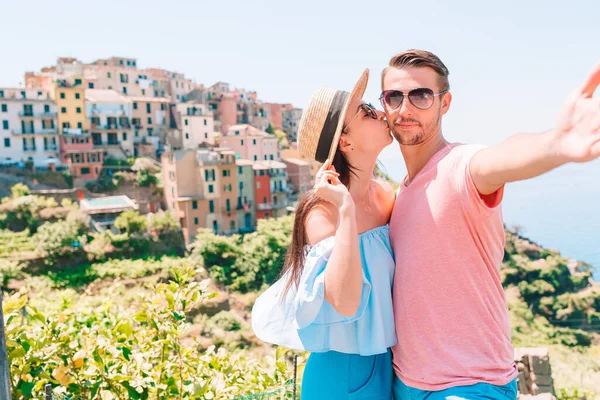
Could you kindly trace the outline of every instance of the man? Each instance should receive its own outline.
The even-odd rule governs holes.
[[[576,90],[564,106],[555,129],[546,133],[514,135],[499,145],[491,147],[451,144],[443,138],[441,122],[450,107],[452,96],[449,91],[448,70],[438,57],[428,51],[411,50],[395,55],[382,74],[382,102],[390,129],[398,142],[409,172],[400,186],[390,224],[390,234],[397,264],[393,290],[395,319],[398,343],[393,349],[395,377],[394,396],[398,399],[443,399],[453,397],[472,399],[486,398],[515,399],[517,394],[516,384],[517,368],[513,360],[508,312],[499,272],[504,250],[504,231],[500,204],[505,183],[534,177],[568,162],[586,162],[600,157],[600,101],[591,97],[600,82],[600,63],[595,68],[581,88]]]

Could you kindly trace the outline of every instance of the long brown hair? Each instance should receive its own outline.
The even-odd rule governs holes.
[[[282,294],[282,298],[293,287],[298,288],[304,265],[306,253],[306,246],[309,244],[306,232],[305,222],[310,212],[318,205],[325,201],[316,196],[313,189],[312,189],[300,197],[295,213],[294,225],[292,235],[292,240],[287,252],[282,273],[282,277],[289,273],[288,280]],[[350,178],[352,174],[356,175],[356,170],[349,162],[344,154],[338,147],[333,160],[332,164],[335,168],[336,172],[340,174],[339,179],[348,189],[350,185]]]

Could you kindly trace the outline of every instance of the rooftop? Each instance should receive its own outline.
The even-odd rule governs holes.
[[[87,89],[85,92],[85,100],[94,103],[126,104],[131,103],[130,99],[124,96],[113,90],[95,89]]]
[[[283,161],[286,162],[300,166],[310,166],[310,163],[306,161],[300,159],[294,158],[284,158]]]
[[[266,161],[258,161],[253,164],[253,170],[270,169],[285,169],[288,167],[282,162],[272,160],[268,160]]]
[[[115,213],[130,210],[137,210],[138,206],[127,196],[122,195],[118,196],[110,196],[91,199],[87,199],[81,200],[80,205],[81,211],[86,214],[111,213]]]

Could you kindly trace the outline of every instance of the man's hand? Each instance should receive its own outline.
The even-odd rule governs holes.
[[[596,89],[600,84],[600,61],[592,71],[582,86],[573,92],[567,101],[563,106],[555,133],[557,149],[565,158],[567,162],[587,162],[600,157],[600,99],[592,97]]]
[[[555,129],[549,132],[534,134],[519,134],[511,136],[501,144],[480,150],[471,159],[469,167],[472,178],[480,194],[487,195],[495,192],[506,183],[533,178],[568,162],[586,162],[600,157],[600,99],[592,97],[596,89],[600,84],[600,61],[589,75],[582,86],[573,92],[563,106]]]

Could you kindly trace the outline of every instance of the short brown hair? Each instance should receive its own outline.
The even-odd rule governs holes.
[[[391,58],[388,66],[382,72],[381,80],[382,90],[385,75],[390,68],[397,68],[399,69],[409,67],[431,67],[438,75],[438,83],[441,91],[450,89],[449,80],[448,81],[449,72],[448,68],[443,63],[438,56],[428,51],[416,49],[411,49],[396,54]]]

